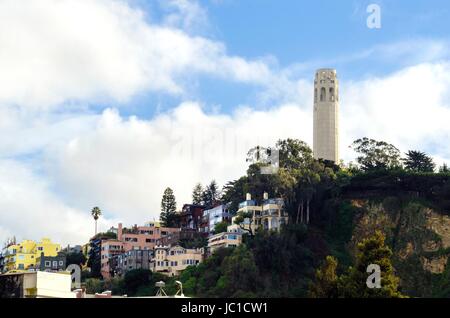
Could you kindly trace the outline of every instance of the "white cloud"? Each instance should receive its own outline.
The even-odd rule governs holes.
[[[49,236],[56,242],[76,244],[87,242],[94,232],[94,223],[88,211],[83,211],[72,208],[64,204],[56,195],[52,194],[49,183],[43,177],[32,173],[30,168],[25,165],[13,161],[3,160],[0,163],[0,208],[1,214],[0,241],[4,241],[8,237],[15,235],[18,240],[27,239],[37,240]],[[102,218],[99,223],[99,229],[106,229],[107,224],[112,223]]]
[[[58,113],[36,112],[25,111],[17,107],[5,106],[0,106],[0,158],[12,158],[20,156],[27,156],[31,154],[37,153],[48,146],[66,142],[75,134],[78,134],[92,127],[96,116],[88,113],[83,113],[79,112],[75,113],[67,112]]]
[[[183,93],[183,79],[198,73],[204,73],[239,82],[267,83],[271,72],[264,61],[248,61],[242,58],[228,55],[224,44],[199,37],[190,36],[182,30],[148,23],[144,12],[129,6],[125,1],[113,0],[30,0],[25,2],[13,0],[0,0],[0,88],[0,104],[9,104],[43,109],[69,101],[104,102],[116,101],[124,102],[139,92],[148,91],[161,91],[173,94]],[[194,20],[197,11],[192,9],[193,4],[185,1],[173,1],[185,12],[189,12],[189,20]]]
[[[450,66],[448,62],[429,64],[422,64],[406,68],[384,78],[372,78],[359,82],[348,82],[341,83],[341,103],[342,137],[343,147],[347,147],[354,139],[365,136],[387,141],[396,145],[404,152],[408,150],[422,150],[427,151],[433,155],[441,162],[443,157],[450,161],[450,147],[447,142],[450,136],[450,127],[448,123],[450,116]],[[344,155],[347,160],[352,159],[352,152],[348,152]]]
[[[159,0],[162,6],[168,12],[164,19],[164,24],[173,27],[178,28],[196,33],[202,31],[202,32],[209,27],[208,14],[205,8],[201,6],[197,0]]]
[[[255,111],[248,108],[241,108],[231,115],[215,114],[206,114],[197,103],[184,103],[167,114],[163,114],[149,121],[132,118],[125,120],[114,110],[106,110],[91,133],[84,134],[75,138],[57,153],[57,157],[53,159],[54,151],[48,153],[55,182],[72,200],[71,204],[85,206],[95,204],[103,207],[115,217],[119,217],[129,222],[141,222],[153,218],[158,218],[161,196],[165,188],[169,186],[173,188],[178,199],[179,208],[190,200],[191,191],[195,183],[199,181],[205,184],[215,178],[221,185],[244,174],[247,166],[246,155],[248,149],[258,144],[265,145],[272,145],[280,138],[294,137],[311,139],[311,122],[310,114],[304,112],[296,105],[286,105],[270,111]]]

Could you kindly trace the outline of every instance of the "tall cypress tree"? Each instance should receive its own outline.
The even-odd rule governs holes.
[[[160,219],[162,223],[163,226],[168,227],[177,227],[178,225],[177,223],[178,219],[176,211],[176,200],[172,189],[170,188],[166,188],[163,195],[161,203],[161,210]]]
[[[199,183],[197,183],[194,188],[193,190],[192,197],[192,203],[195,205],[203,205],[203,190],[204,192],[202,185]]]

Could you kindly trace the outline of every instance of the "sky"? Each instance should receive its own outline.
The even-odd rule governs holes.
[[[445,0],[370,0],[315,1],[273,0],[0,0],[0,243],[13,235],[19,240],[49,237],[62,244],[85,244],[94,233],[94,224],[89,212],[95,205],[103,210],[98,229],[104,231],[120,222],[130,226],[159,218],[161,195],[167,186],[174,190],[179,208],[190,202],[192,189],[197,182],[205,184],[215,179],[220,186],[245,174],[247,150],[256,145],[273,146],[279,138],[298,138],[312,145],[312,97],[314,73],[317,68],[336,68],[340,82],[341,157],[347,163],[356,157],[348,146],[357,138],[368,137],[393,143],[402,151],[421,150],[431,155],[439,165],[450,160],[450,18],[450,4]],[[380,28],[368,28],[373,12],[366,9],[374,4],[380,9]]]

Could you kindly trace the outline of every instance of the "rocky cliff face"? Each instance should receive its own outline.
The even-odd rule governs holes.
[[[373,234],[377,229],[385,233],[387,238],[386,242],[390,245],[394,254],[393,258],[394,266],[401,281],[401,287],[403,292],[411,296],[424,297],[432,297],[437,283],[446,270],[450,253],[450,217],[441,213],[434,209],[426,202],[416,199],[406,198],[388,197],[381,200],[349,200],[356,212],[353,220],[354,224],[352,237],[348,245],[349,253],[354,256],[357,242]]]

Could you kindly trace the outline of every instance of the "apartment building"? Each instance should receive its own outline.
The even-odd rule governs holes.
[[[125,229],[121,223],[118,224],[117,235],[117,239],[106,239],[101,241],[101,273],[104,278],[111,278],[112,269],[111,266],[113,262],[113,258],[121,254],[131,251],[152,251],[159,241],[164,238],[170,239],[179,235],[180,229],[178,228],[170,228],[162,227],[159,222],[150,222],[141,227],[136,225],[129,229]]]
[[[113,256],[110,260],[111,276],[122,276],[128,271],[137,269],[141,269],[152,270],[152,262],[154,251],[152,250],[130,250],[130,251],[120,254]]]
[[[11,245],[4,250],[3,254],[4,260],[3,259],[4,267],[4,271],[19,270],[35,269],[38,267],[37,261],[38,257],[40,257],[42,253],[46,256],[57,256],[61,249],[60,244],[54,243],[48,238],[43,238],[40,242],[36,242],[31,240],[25,240],[18,244]]]
[[[191,204],[184,204],[181,212],[180,213],[180,223],[181,227],[183,230],[187,230],[198,231],[200,226],[205,208],[204,206]]]
[[[264,230],[273,230],[280,231],[282,227],[288,223],[288,216],[284,209],[284,200],[280,198],[269,199],[266,192],[264,198],[262,205],[262,211],[261,216],[257,217],[255,221],[255,224]]]
[[[236,247],[242,244],[242,234],[234,232],[225,232],[223,233],[219,233],[211,236],[208,240],[208,252],[209,254],[213,254],[217,249],[221,248]]]
[[[239,210],[237,211],[237,215],[244,213],[250,214],[252,217],[244,220],[243,226],[249,233],[249,229],[251,229],[253,233],[260,229],[265,230],[274,230],[279,231],[283,225],[288,224],[288,216],[284,209],[284,201],[280,198],[269,198],[268,193],[264,193],[262,202],[259,203],[252,199],[250,194],[246,194],[246,200],[239,204]],[[242,230],[238,230],[239,226],[232,224],[228,231],[244,232]]]
[[[111,263],[114,257],[121,254],[125,252],[124,242],[118,240],[110,239],[101,240],[100,254],[101,274],[103,278],[110,278],[112,270]]]
[[[197,265],[203,261],[204,253],[204,249],[186,249],[178,245],[173,247],[167,246],[159,246],[155,247],[155,251],[152,271],[162,273],[169,276],[174,276],[178,275],[185,269],[189,266]]]
[[[208,210],[203,211],[203,218],[204,218],[203,222],[206,222],[206,226],[203,228],[203,232],[210,233],[214,233],[214,231],[215,225],[224,221],[230,223],[231,221],[232,216],[232,212],[230,209],[230,204],[223,204]]]

